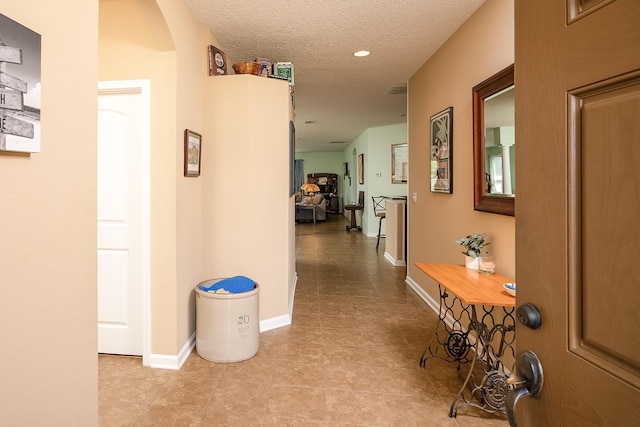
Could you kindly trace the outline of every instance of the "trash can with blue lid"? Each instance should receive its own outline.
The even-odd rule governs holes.
[[[199,356],[208,361],[225,363],[242,361],[250,358],[257,354],[259,347],[259,285],[242,275],[230,278],[224,279],[213,279],[199,283],[195,289],[196,295],[196,350]]]

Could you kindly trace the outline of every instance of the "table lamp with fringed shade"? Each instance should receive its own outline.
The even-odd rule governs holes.
[[[314,194],[315,193],[320,191],[320,189],[316,184],[312,183],[306,183],[301,186],[301,190],[307,195],[304,200],[304,204],[307,205],[311,205]]]
[[[301,186],[301,190],[308,195],[313,196],[314,194],[315,193],[320,191],[320,189],[316,184],[310,183],[306,183]]]

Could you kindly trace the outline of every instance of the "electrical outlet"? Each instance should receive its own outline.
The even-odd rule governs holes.
[[[412,199],[414,203],[417,203],[417,193],[413,192],[415,193],[412,193]]]

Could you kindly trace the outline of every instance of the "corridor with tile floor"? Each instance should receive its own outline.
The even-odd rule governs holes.
[[[346,220],[340,215],[327,215],[327,222],[296,224],[296,259],[298,278],[291,326],[261,333],[259,354],[246,361],[226,364],[212,363],[200,358],[194,350],[180,372],[143,367],[139,357],[99,355],[99,426],[461,426],[507,426],[506,416],[486,414],[473,408],[461,408],[456,419],[447,417],[449,407],[462,383],[465,366],[458,373],[454,365],[432,358],[424,369],[419,366],[420,357],[434,332],[438,316],[405,282],[406,268],[393,266],[384,259],[384,238],[376,254],[376,239],[355,230],[345,231]]]

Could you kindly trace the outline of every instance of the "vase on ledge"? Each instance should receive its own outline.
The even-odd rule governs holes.
[[[473,270],[478,270],[479,268],[479,259],[476,257],[472,257],[465,255],[465,264],[466,268]]]

